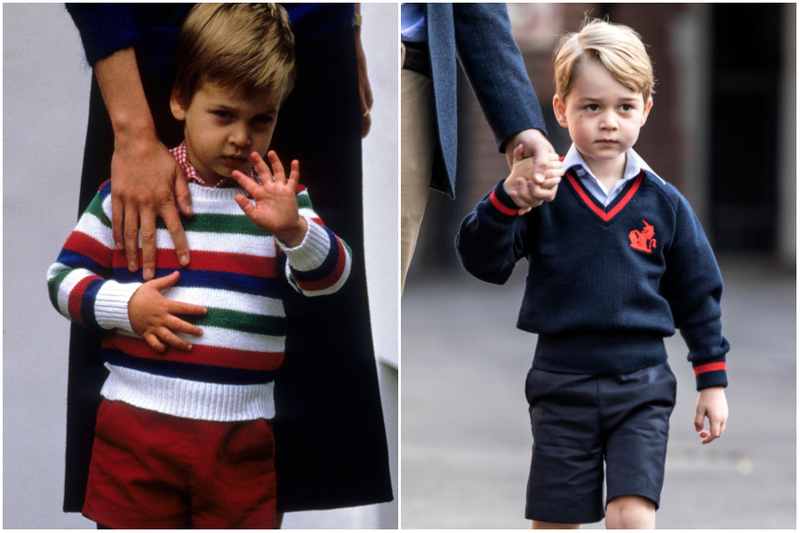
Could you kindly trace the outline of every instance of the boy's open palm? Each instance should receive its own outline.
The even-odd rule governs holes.
[[[725,428],[728,417],[728,406],[723,387],[712,387],[701,390],[698,395],[694,422],[695,428],[702,440],[702,444],[707,444],[722,436]],[[709,430],[704,429],[705,419],[707,418],[709,422]]]
[[[203,306],[169,300],[160,293],[175,284],[179,278],[179,272],[175,271],[170,275],[148,281],[135,291],[128,304],[128,311],[132,330],[138,334],[157,352],[162,353],[167,350],[167,345],[181,350],[188,351],[192,349],[192,345],[176,334],[183,333],[199,337],[202,333],[202,329],[179,318],[175,315],[204,315],[208,312]]]
[[[262,181],[260,185],[240,172],[234,171],[231,176],[255,201],[255,206],[243,195],[238,195],[234,198],[247,217],[261,229],[273,235],[290,247],[295,247],[302,243],[307,230],[307,221],[299,215],[296,193],[299,177],[299,164],[296,160],[292,161],[290,174],[287,179],[283,167],[275,151],[270,151],[267,155],[274,171],[274,175],[258,153],[252,152],[251,158]]]

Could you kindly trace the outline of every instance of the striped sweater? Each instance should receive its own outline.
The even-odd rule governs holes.
[[[129,299],[143,282],[141,272],[129,273],[124,252],[115,251],[111,225],[110,182],[105,182],[81,218],[47,275],[51,302],[59,312],[80,325],[106,332],[100,354],[110,372],[101,393],[105,398],[179,417],[216,421],[248,420],[274,417],[273,375],[284,359],[286,324],[282,294],[291,287],[309,297],[337,292],[349,275],[352,254],[346,244],[322,224],[312,207],[306,189],[299,185],[297,195],[301,215],[308,221],[308,232],[302,244],[288,249],[273,236],[260,230],[243,213],[233,198],[244,191],[238,188],[213,189],[190,183],[194,216],[182,220],[192,254],[189,268],[180,268],[169,233],[160,220],[157,235],[157,278],[180,269],[180,281],[162,293],[166,298],[206,306],[206,316],[185,318],[203,329],[202,337],[182,336],[193,344],[193,350],[185,352],[171,348],[163,354],[156,353],[131,329],[127,309]]]

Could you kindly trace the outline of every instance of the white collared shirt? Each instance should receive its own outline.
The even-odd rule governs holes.
[[[663,182],[665,181],[654,172],[646,162],[630,147],[626,152],[626,163],[622,179],[618,180],[609,191],[593,174],[573,143],[562,162],[565,171],[576,166],[580,167],[574,170],[574,174],[594,197],[602,204],[607,207],[618,195],[629,181],[637,177],[642,170],[646,170],[654,175]]]

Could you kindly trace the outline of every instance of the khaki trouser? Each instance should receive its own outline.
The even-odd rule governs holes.
[[[429,193],[436,142],[436,132],[435,113],[432,80],[428,77],[410,70],[402,69],[401,76],[401,290],[402,291],[415,248]],[[401,52],[404,59],[405,46],[401,46]]]

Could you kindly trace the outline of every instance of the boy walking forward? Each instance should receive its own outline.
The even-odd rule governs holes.
[[[571,527],[605,518],[608,528],[653,528],[662,486],[670,416],[675,402],[675,378],[669,367],[663,339],[679,328],[686,342],[699,391],[694,424],[704,444],[722,436],[728,414],[725,396],[727,340],[722,336],[720,303],[722,280],[713,252],[695,215],[681,194],[657,175],[632,149],[651,109],[654,79],[650,60],[638,34],[624,26],[593,19],[577,33],[566,35],[558,45],[555,62],[556,90],[553,106],[560,125],[568,128],[573,144],[563,161],[564,179],[556,161],[544,177],[530,179],[532,164],[517,152],[511,174],[491,191],[463,221],[456,242],[462,265],[473,275],[488,282],[505,283],[519,259],[528,259],[528,274],[517,327],[539,335],[534,360],[526,382],[534,443],[525,512],[535,527]],[[603,498],[604,461],[607,493]]]
[[[176,82],[170,103],[174,118],[184,122],[185,142],[171,151],[190,180],[194,217],[183,221],[193,258],[189,268],[179,266],[168,231],[161,227],[157,233],[159,270],[151,282],[129,272],[124,250],[116,249],[111,228],[110,181],[104,184],[67,241],[47,275],[51,301],[58,311],[81,325],[105,331],[101,354],[109,371],[98,416],[84,514],[101,525],[116,528],[277,528],[274,445],[270,420],[274,417],[273,374],[283,362],[286,325],[281,295],[289,286],[309,296],[333,293],[348,279],[351,251],[314,213],[296,161],[286,171],[276,153],[268,151],[278,112],[294,84],[294,42],[285,11],[275,4],[201,4],[192,10],[179,35]],[[273,170],[261,159],[266,154]]]

